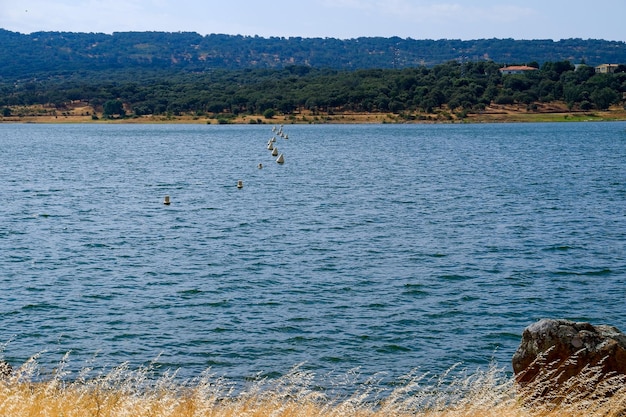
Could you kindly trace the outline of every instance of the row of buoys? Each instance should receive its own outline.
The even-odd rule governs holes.
[[[270,151],[272,156],[276,157],[276,161],[279,165],[284,163],[284,157],[283,152],[279,154],[278,149],[274,144],[276,143],[276,136],[272,136],[268,141],[266,149]],[[277,131],[276,126],[272,126],[272,132],[281,137],[288,139],[288,135],[283,132],[283,126],[282,123]],[[238,180],[237,184],[237,188],[239,189],[243,188],[243,180]],[[257,166],[258,169],[262,169],[264,164],[260,163]]]
[[[288,139],[288,135],[283,131],[283,125],[281,124],[278,129],[274,125],[271,131],[277,135],[270,138],[267,144],[267,150],[271,151],[271,155],[276,158],[276,163],[283,164],[285,160],[283,152],[279,154],[278,149],[274,144],[276,143],[276,136]],[[165,195],[163,202],[164,205],[171,205],[171,200],[169,195]],[[243,180],[238,180],[236,186],[239,190],[243,188]],[[259,170],[263,168],[263,164],[259,163],[257,166]]]
[[[280,155],[277,148],[278,147],[274,146],[277,137],[273,136],[269,140],[267,146],[267,150],[271,151],[271,156],[277,157],[276,161],[279,165],[284,163],[284,156],[281,152]],[[286,137],[282,129],[282,124],[280,127],[277,131],[275,126],[272,127],[272,131],[276,133],[282,137]]]
[[[276,163],[283,164],[285,160],[283,153],[278,154],[278,148],[274,144],[276,141],[276,137],[272,136],[269,140],[267,144],[267,149],[271,152],[271,156],[276,157]],[[285,139],[288,139],[288,135],[283,131],[283,127],[282,123],[278,129],[274,125],[272,128],[272,132],[276,133],[276,135]],[[165,205],[171,205],[170,195],[165,195],[163,203]],[[243,188],[243,180],[238,180],[236,186],[239,190]],[[259,163],[257,166],[259,170],[263,168],[263,164]]]
[[[283,129],[283,125],[281,124],[277,131],[275,126],[272,127],[272,131],[277,133],[276,134],[280,137],[281,137],[285,139],[288,139],[288,135],[284,133]]]
[[[285,160],[283,153],[279,154],[278,149],[274,144],[276,143],[276,136],[273,136],[268,140],[267,147],[273,157],[277,157],[275,161],[279,164],[283,164]],[[288,135],[283,131],[283,125],[281,124],[278,129],[274,125],[272,128],[272,132],[276,134],[276,135],[285,139],[288,139]],[[243,188],[243,180],[238,180],[237,185],[238,190]],[[258,169],[262,169],[264,164],[260,163],[257,166]],[[168,201],[163,204],[169,204],[169,196],[166,196],[166,201]]]

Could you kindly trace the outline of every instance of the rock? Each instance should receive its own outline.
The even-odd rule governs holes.
[[[550,379],[552,386],[558,386],[574,377],[578,377],[592,368],[596,379],[587,379],[583,383],[589,385],[590,380],[596,384],[607,377],[626,376],[626,335],[622,333],[615,327],[607,325],[594,325],[584,322],[574,322],[566,320],[542,319],[526,328],[523,333],[521,343],[514,355],[512,361],[516,381],[523,386],[534,381]]]
[[[11,365],[3,360],[0,360],[0,379],[2,379],[10,377],[12,373],[12,369]]]

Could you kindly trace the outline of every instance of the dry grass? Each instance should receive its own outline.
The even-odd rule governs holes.
[[[562,101],[552,103],[538,103],[536,111],[528,111],[524,105],[493,105],[479,113],[469,113],[466,118],[460,119],[454,111],[441,109],[432,114],[422,113],[400,114],[374,112],[316,113],[305,111],[292,115],[280,115],[268,120],[261,115],[242,115],[228,119],[228,123],[239,124],[261,123],[268,124],[290,123],[297,124],[369,124],[392,123],[454,123],[463,122],[478,123],[511,122],[550,122],[620,120],[626,120],[626,109],[622,106],[613,106],[610,110],[588,112],[570,111]],[[11,107],[12,116],[6,117],[0,116],[0,123],[14,122],[23,123],[108,123],[117,124],[122,123],[131,124],[150,123],[218,124],[217,119],[189,114],[175,116],[153,115],[110,120],[106,119],[92,107],[83,102],[69,103],[63,110],[48,106],[29,106]],[[91,119],[94,114],[98,116],[97,120]]]
[[[604,417],[623,416],[626,411],[626,390],[623,378],[611,378],[590,391],[580,391],[581,383],[592,386],[598,377],[592,369],[579,379],[548,396],[544,393],[550,387],[549,379],[522,390],[500,370],[494,368],[465,375],[459,372],[452,372],[436,377],[414,374],[408,375],[391,386],[374,377],[357,385],[348,376],[333,393],[316,389],[315,376],[297,366],[288,374],[277,380],[259,379],[241,387],[207,371],[194,380],[181,381],[174,372],[153,379],[150,367],[132,370],[126,365],[94,375],[93,369],[85,369],[76,375],[64,370],[65,360],[50,376],[42,377],[35,357],[25,363],[6,380],[0,381],[0,416],[22,417],[45,416],[84,417],[152,416],[157,417],[234,417],[246,416],[301,417],[326,416],[384,417],[407,416],[443,417],[455,416],[478,417],[494,416],[507,417],[527,416],[548,417],[600,416]]]

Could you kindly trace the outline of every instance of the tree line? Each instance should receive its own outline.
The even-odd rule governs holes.
[[[502,74],[500,68],[504,65],[491,61],[465,62],[452,61],[430,67],[423,66],[398,69],[373,69],[345,70],[313,68],[309,66],[290,66],[278,69],[217,70],[204,72],[158,71],[119,71],[107,73],[82,72],[26,82],[0,82],[0,107],[7,109],[18,106],[51,105],[61,110],[71,102],[82,101],[106,112],[133,116],[173,114],[228,115],[276,113],[289,114],[305,110],[313,112],[358,112],[431,113],[443,107],[459,113],[480,112],[491,104],[522,104],[531,112],[538,103],[562,101],[572,110],[606,109],[613,104],[623,104],[626,93],[626,66],[620,64],[615,73],[598,74],[593,66],[581,65],[576,67],[568,61],[528,63],[538,69],[521,74]]]
[[[361,37],[353,39],[285,37],[270,37],[212,34],[203,36],[192,32],[118,32],[112,33],[37,32],[23,34],[0,29],[0,79],[10,80],[47,77],[83,71],[152,70],[172,70],[198,72],[220,69],[279,69],[294,65],[348,70],[367,69],[396,69],[434,66],[453,60],[463,62],[491,61],[505,63],[536,61],[540,63],[567,60],[574,63],[586,62],[592,65],[626,62],[626,42],[590,39],[534,40],[492,39],[465,40],[445,39],[434,40],[393,37]]]

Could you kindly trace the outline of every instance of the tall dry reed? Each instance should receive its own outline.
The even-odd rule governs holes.
[[[442,417],[455,416],[478,417],[496,416],[503,417],[531,416],[544,417],[596,416],[609,417],[626,415],[626,390],[623,377],[609,378],[598,384],[598,374],[593,368],[552,395],[546,395],[549,378],[521,388],[501,370],[492,367],[467,374],[453,370],[436,377],[412,372],[391,385],[376,376],[356,384],[350,376],[338,383],[340,390],[320,390],[313,374],[298,367],[279,379],[257,379],[241,387],[225,378],[206,372],[193,380],[181,380],[175,372],[165,373],[155,378],[150,366],[133,370],[126,363],[106,372],[94,373],[93,369],[85,368],[75,375],[66,370],[67,356],[50,375],[43,375],[37,362],[37,357],[33,357],[0,383],[0,417],[62,416],[67,417],[116,417],[127,416],[180,417],[295,417],[334,416],[377,417],[411,416]],[[586,385],[594,388],[586,392],[580,388]]]

